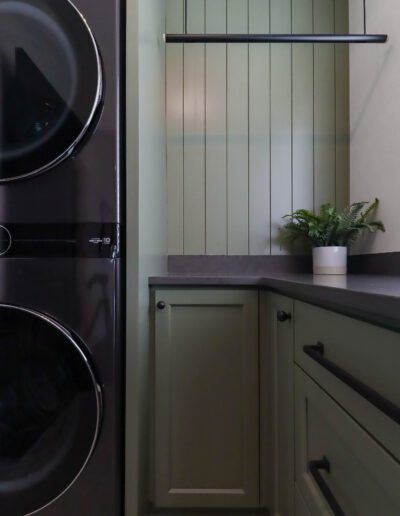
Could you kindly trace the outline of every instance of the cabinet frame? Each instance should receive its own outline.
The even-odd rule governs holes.
[[[261,412],[261,493],[262,506],[270,507],[272,515],[287,516],[293,516],[295,509],[295,491],[294,480],[295,476],[294,421],[294,300],[290,298],[271,292],[266,291],[261,293],[260,300],[260,338],[261,390],[260,394]],[[285,321],[278,321],[278,312],[285,312],[289,318]]]

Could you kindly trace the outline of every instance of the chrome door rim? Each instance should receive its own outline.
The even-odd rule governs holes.
[[[89,373],[96,397],[96,411],[97,415],[96,420],[96,426],[91,446],[86,458],[78,472],[70,483],[54,498],[49,502],[32,512],[27,513],[22,516],[30,516],[48,507],[64,495],[76,482],[86,467],[92,456],[96,446],[100,432],[103,408],[102,395],[101,387],[100,386],[85,354],[70,332],[52,318],[39,312],[23,307],[2,303],[0,303],[0,309],[3,308],[14,310],[32,315],[51,325],[65,337],[73,346],[80,355]]]
[[[13,177],[2,179],[0,177],[0,184],[4,184],[32,177],[45,172],[55,167],[68,158],[69,158],[86,134],[93,121],[97,110],[101,103],[103,92],[103,72],[101,58],[99,48],[93,33],[88,23],[83,15],[72,1],[73,0],[64,0],[68,2],[81,19],[91,39],[96,58],[97,66],[97,74],[98,78],[96,94],[92,109],[88,118],[82,130],[71,145],[56,158],[41,167],[30,172]]]

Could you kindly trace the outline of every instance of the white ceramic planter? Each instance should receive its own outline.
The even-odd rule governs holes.
[[[347,247],[338,247],[332,246],[330,247],[317,247],[313,249],[313,270],[315,275],[345,275],[347,272]]]

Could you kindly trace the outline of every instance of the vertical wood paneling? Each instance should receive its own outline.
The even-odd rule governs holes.
[[[349,115],[350,111],[349,92],[349,49],[348,45],[335,45],[335,76],[336,98],[336,203],[339,208],[343,208],[349,204],[350,182],[350,145],[349,130],[350,124]],[[349,11],[348,0],[335,0],[335,31],[342,34],[349,32]]]
[[[249,207],[248,198],[249,193],[248,186],[248,44],[235,44],[228,46],[227,66],[228,74],[227,109],[227,139],[228,173],[227,193],[228,203],[228,254],[235,255],[244,255],[249,253],[248,238],[248,211]],[[248,33],[248,0],[227,0],[228,32],[237,33]]]
[[[249,250],[250,254],[259,255],[270,253],[270,45],[258,45],[254,44],[249,46]],[[269,8],[270,10],[269,0],[249,0],[249,28],[251,33],[268,33],[270,29]]]
[[[184,212],[183,204],[184,198],[183,187],[184,183],[183,176],[184,169],[183,144],[184,135],[183,118],[183,44],[166,46],[166,58],[167,62],[166,73],[166,110],[167,132],[167,168],[168,232],[168,254],[183,254]],[[167,0],[166,30],[173,32],[183,32],[183,0]]]
[[[314,199],[315,209],[319,209],[321,204],[329,202],[335,204],[336,198],[335,171],[336,173],[335,162],[336,157],[335,148],[335,65],[334,44],[314,44],[314,153],[315,173],[314,177],[315,187],[315,194]],[[319,33],[334,33],[334,0],[314,0],[314,32]]]
[[[190,255],[205,254],[205,249],[205,44],[193,45],[188,44],[184,49],[184,253]],[[205,29],[205,0],[189,0],[187,17],[188,21],[188,32],[195,33],[202,33]]]
[[[227,253],[227,194],[226,190],[227,178],[227,153],[226,138],[227,70],[227,45],[215,44],[206,45],[206,253],[212,255],[223,255]],[[206,0],[206,33],[226,33],[226,0]]]
[[[312,210],[314,205],[314,124],[313,115],[314,111],[313,58],[313,44],[298,44],[292,46],[293,106],[293,210],[304,208]],[[313,33],[313,4],[312,0],[294,0],[293,5],[292,33]]]
[[[291,46],[286,44],[272,44],[271,49],[271,250],[272,254],[280,254],[282,251],[277,240],[283,216],[291,212],[292,206],[292,113]],[[291,33],[291,0],[271,0],[271,33]]]
[[[349,186],[349,59],[347,46],[299,44],[293,45],[213,45],[167,45],[167,150],[169,253],[174,254],[277,254],[282,252],[277,239],[282,216],[298,208],[318,208],[322,202],[336,202],[340,208],[347,203]],[[188,0],[188,32],[297,32],[348,32],[348,0]],[[174,32],[183,32],[184,0],[168,0],[167,30]]]
[[[363,0],[347,0],[348,8],[347,6],[349,17],[348,15],[350,25],[349,30],[352,33],[362,33],[364,29]],[[356,50],[357,50],[357,47],[352,47]],[[368,27],[368,32],[370,29]],[[369,8],[369,5],[366,6]]]

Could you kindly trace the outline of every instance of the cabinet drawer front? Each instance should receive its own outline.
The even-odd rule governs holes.
[[[296,480],[312,514],[344,514],[348,516],[398,516],[400,512],[400,465],[321,389],[315,382],[296,366],[295,380],[296,392]],[[318,475],[321,485],[316,481]]]
[[[400,358],[400,334],[323,309],[300,302],[295,302],[295,361],[376,438],[400,460],[400,392],[398,379]]]
[[[155,502],[158,507],[257,507],[259,502],[259,380],[258,345],[258,292],[241,291],[179,290],[161,290],[156,292],[155,304],[162,308],[156,309],[155,342]]]

